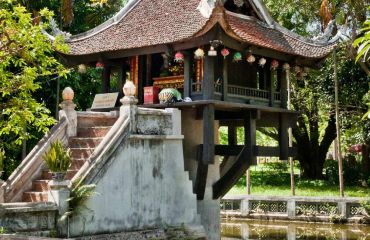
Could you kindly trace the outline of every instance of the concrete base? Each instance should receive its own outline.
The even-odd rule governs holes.
[[[212,240],[220,240],[220,200],[218,199],[214,200],[212,194],[212,184],[218,180],[220,175],[219,170],[219,160],[217,156],[214,164],[209,166],[204,200],[198,201],[197,210],[201,217],[201,222],[207,233],[207,239]],[[196,109],[182,110],[182,124],[183,128],[182,130],[184,137],[184,147],[185,169],[189,172],[190,178],[194,183],[196,178],[197,166],[196,156],[197,154],[197,146],[203,142],[203,122],[200,120],[196,120]],[[216,144],[218,141],[218,121],[215,124],[215,134]]]

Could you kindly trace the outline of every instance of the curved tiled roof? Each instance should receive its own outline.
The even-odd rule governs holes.
[[[197,32],[203,27],[208,19],[203,16],[197,9],[200,0],[139,0],[137,4],[118,22],[109,26],[102,30],[96,32],[89,35],[73,39],[68,43],[70,47],[69,55],[84,55],[110,51],[138,48],[148,46],[171,43],[192,37]]]
[[[286,33],[285,31],[281,31],[276,27],[269,27],[253,18],[239,16],[230,12],[226,12],[226,21],[232,32],[242,40],[247,43],[261,47],[270,49],[289,54],[294,55],[311,58],[322,58],[328,55],[332,51],[336,44],[322,44],[305,41],[301,38],[292,33]]]
[[[216,23],[220,23],[226,33],[242,42],[295,56],[299,56],[307,58],[320,59],[326,57],[334,48],[336,44],[321,44],[307,40],[283,28],[267,17],[264,23],[254,18],[226,11],[222,6],[215,7],[212,14],[209,19],[201,14],[197,8],[201,0],[133,0],[125,8],[112,19],[103,25],[84,34],[73,37],[68,43],[70,47],[69,55],[81,56],[85,55],[139,48],[157,45],[174,43],[195,37],[204,34],[212,28]],[[265,9],[258,8],[261,12],[265,11]],[[259,0],[250,0],[254,3]]]

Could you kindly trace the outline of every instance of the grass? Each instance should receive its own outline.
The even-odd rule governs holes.
[[[273,164],[262,164],[251,168],[251,194],[255,195],[274,196],[291,196],[290,183],[290,175],[286,164]],[[339,196],[339,186],[324,180],[301,180],[297,174],[295,178],[296,184],[296,196],[309,196],[332,197]],[[370,187],[352,186],[345,186],[345,196],[350,197],[370,197]],[[231,195],[237,195],[246,194],[246,189],[245,176],[239,180],[238,184],[231,189],[228,194]],[[299,172],[299,168],[295,168],[295,173]]]

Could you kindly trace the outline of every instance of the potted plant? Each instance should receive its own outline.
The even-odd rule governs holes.
[[[43,160],[44,160],[52,176],[52,179],[58,181],[63,181],[67,171],[71,164],[71,156],[70,149],[65,147],[61,141],[57,140],[56,142],[52,143],[50,148],[48,152],[43,156]]]

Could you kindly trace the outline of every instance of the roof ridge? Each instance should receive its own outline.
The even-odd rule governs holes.
[[[129,0],[125,6],[111,18],[99,25],[85,32],[71,36],[71,38],[66,42],[73,42],[80,41],[95,35],[116,24],[120,22],[138,3],[142,1],[143,0]]]

